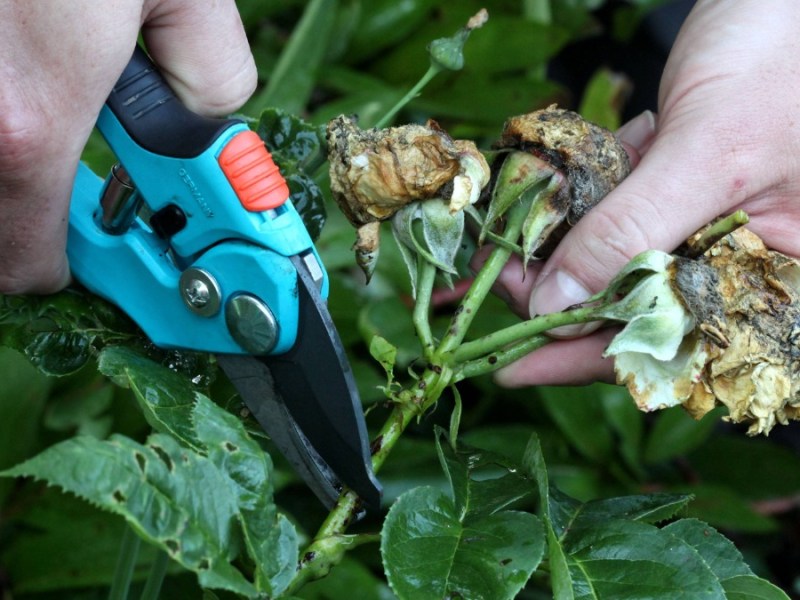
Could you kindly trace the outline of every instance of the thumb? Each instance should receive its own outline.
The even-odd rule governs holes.
[[[240,108],[253,92],[257,82],[256,68],[236,5],[233,0],[219,0],[209,7],[209,3],[192,0],[156,0],[145,4],[142,33],[147,48],[172,88],[191,111],[210,116],[220,116],[228,114]]]
[[[672,250],[703,225],[724,211],[724,199],[719,197],[721,189],[731,189],[724,181],[724,169],[713,170],[705,167],[713,163],[714,144],[708,139],[693,139],[676,131],[674,135],[661,132],[654,137],[645,135],[639,126],[632,131],[621,130],[620,140],[627,146],[644,152],[637,165],[626,179],[576,224],[563,239],[540,272],[530,296],[530,315],[560,311],[585,300],[593,294],[601,291],[626,263],[639,253],[649,249]],[[596,323],[581,326],[558,328],[557,337],[584,335],[596,327]]]

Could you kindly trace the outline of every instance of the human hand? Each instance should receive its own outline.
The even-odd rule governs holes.
[[[0,126],[0,294],[49,293],[64,287],[70,279],[65,251],[69,201],[79,158],[102,105],[131,56],[140,31],[153,58],[178,96],[194,111],[210,116],[227,114],[240,107],[256,87],[256,70],[234,0],[209,3],[190,0],[118,0],[100,4],[86,0],[5,0],[0,6]]]
[[[592,293],[600,291],[630,258],[647,249],[673,250],[692,233],[716,217],[743,208],[750,217],[749,228],[764,239],[768,246],[789,255],[800,256],[800,66],[800,45],[796,33],[800,20],[800,4],[793,0],[778,0],[765,4],[756,0],[700,0],[688,17],[671,52],[661,83],[658,119],[645,113],[618,132],[636,165],[631,174],[572,229],[545,263],[533,267],[522,282],[517,268],[506,269],[497,283],[501,293],[521,316],[558,311],[586,299]],[[575,383],[613,379],[612,363],[600,357],[614,332],[606,330],[582,337],[556,341],[497,373],[498,383],[509,386]],[[586,334],[585,328],[560,334]]]

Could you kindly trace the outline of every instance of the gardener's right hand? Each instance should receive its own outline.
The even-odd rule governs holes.
[[[175,91],[190,108],[204,115],[224,115],[242,106],[257,84],[255,66],[234,1],[200,2],[193,0],[118,0],[100,3],[87,0],[5,0],[0,3],[0,209],[0,294],[48,293],[64,287],[70,279],[65,250],[69,200],[79,158],[100,109],[133,52],[140,29],[148,49]]]
[[[645,115],[621,133],[639,161],[632,174],[593,209],[564,238],[549,259],[521,281],[515,268],[505,271],[499,284],[515,309],[524,316],[562,310],[603,289],[624,264],[641,251],[652,248],[670,252],[695,231],[718,216],[743,208],[751,218],[749,227],[771,247],[786,254],[800,256],[800,37],[800,3],[795,0],[725,0],[699,0],[683,27],[671,53],[662,80],[657,122]],[[611,334],[606,331],[580,338],[555,342],[497,373],[498,382],[509,386],[573,383],[612,378],[610,362],[599,358]]]

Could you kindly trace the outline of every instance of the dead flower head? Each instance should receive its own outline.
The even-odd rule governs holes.
[[[506,121],[501,139],[495,146],[501,150],[520,151],[534,156],[539,162],[539,168],[528,168],[532,177],[539,179],[548,172],[559,174],[560,185],[549,193],[540,197],[534,204],[523,229],[523,257],[526,263],[536,254],[542,257],[563,237],[564,233],[630,173],[629,157],[617,138],[609,131],[584,119],[577,113],[551,105],[547,108],[511,118]],[[498,223],[507,207],[490,207],[483,233]]]
[[[635,320],[609,314],[609,318],[630,321],[607,349],[607,355],[614,355],[618,381],[627,385],[641,410],[651,410],[681,404],[698,419],[719,404],[727,407],[729,421],[750,423],[748,434],[768,433],[775,426],[800,417],[800,262],[768,249],[756,235],[742,228],[728,235],[696,260],[672,257],[663,258],[662,266],[649,272],[633,289],[639,292],[646,286],[660,286],[660,291],[641,294],[641,309],[649,300],[652,304],[650,314],[662,310],[661,318],[652,318],[655,328],[637,330]],[[666,315],[669,311],[673,316],[670,326]]]
[[[356,248],[358,262],[370,276],[378,253],[378,223],[390,218],[402,208],[413,202],[435,198],[447,200],[451,214],[478,200],[482,188],[489,182],[489,166],[472,142],[453,139],[432,120],[424,125],[408,125],[384,129],[360,129],[353,118],[341,116],[329,122],[327,130],[332,194],[339,207],[359,232]]]

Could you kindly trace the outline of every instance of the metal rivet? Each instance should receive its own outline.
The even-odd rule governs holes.
[[[225,316],[228,329],[235,341],[246,351],[255,355],[263,355],[272,350],[277,342],[279,331],[279,326],[273,314],[264,302],[254,296],[247,294],[238,294],[229,299],[225,308]]]
[[[188,268],[182,274],[179,281],[180,293],[187,307],[196,314],[206,317],[211,317],[219,311],[221,304],[221,291],[214,277],[205,270],[197,268]]]

